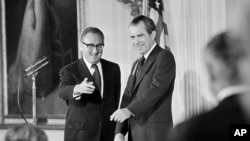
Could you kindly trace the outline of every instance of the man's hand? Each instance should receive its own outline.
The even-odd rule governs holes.
[[[125,136],[123,134],[119,133],[115,135],[114,141],[126,141],[125,138]]]
[[[119,109],[114,112],[110,117],[110,121],[115,121],[122,122],[131,117],[132,113],[126,108],[122,108],[124,109]]]
[[[80,96],[82,94],[92,94],[95,88],[95,85],[94,87],[93,82],[88,82],[88,78],[84,78],[84,79],[80,84],[76,85],[74,89],[74,93],[80,94],[78,95]]]

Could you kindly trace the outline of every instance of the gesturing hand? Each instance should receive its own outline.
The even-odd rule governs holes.
[[[94,87],[93,82],[88,82],[88,78],[84,78],[84,80],[79,84],[75,86],[74,92],[82,94],[92,94],[95,88],[95,85]]]
[[[122,108],[124,109],[119,109],[114,112],[110,117],[110,121],[115,121],[122,122],[131,117],[132,114],[131,113],[127,108]]]

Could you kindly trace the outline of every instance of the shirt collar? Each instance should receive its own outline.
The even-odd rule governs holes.
[[[92,64],[90,63],[83,57],[83,59],[88,69],[91,70],[92,68]],[[101,66],[101,65],[100,61],[96,64],[99,69]]]
[[[154,43],[150,50],[145,54],[143,55],[145,59],[146,60],[154,48],[155,48],[156,44],[157,43]]]
[[[238,94],[243,94],[250,91],[250,90],[249,86],[245,85],[234,85],[232,86],[226,87],[220,90],[217,96],[219,101],[221,101],[230,96]]]

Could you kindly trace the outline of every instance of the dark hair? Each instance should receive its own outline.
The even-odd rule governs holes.
[[[95,27],[89,27],[85,29],[81,34],[81,40],[83,40],[85,36],[89,33],[91,33],[98,34],[104,41],[104,36],[103,32],[99,29]]]
[[[221,33],[212,38],[208,43],[205,51],[209,51],[205,53],[209,53],[212,55],[221,62],[223,63],[223,65],[227,67],[228,71],[228,76],[227,76],[231,83],[234,83],[234,80],[238,81],[240,77],[240,67],[239,65],[242,59],[244,58],[245,54],[240,43],[237,38],[232,38],[232,36],[228,33],[230,32],[225,32]]]
[[[48,140],[47,136],[43,130],[42,130],[37,127],[33,126],[34,125],[24,124],[26,125],[22,125],[16,126],[8,130],[5,137],[5,141],[46,141]]]
[[[240,43],[241,42],[237,41],[237,38],[233,38],[231,37],[229,32],[222,32],[211,39],[208,43],[206,49],[211,51],[214,55],[216,57],[222,61],[226,64],[231,66],[232,65],[237,65],[238,61],[245,55],[245,53],[241,47]]]
[[[134,26],[140,24],[138,23],[143,22],[145,24],[146,30],[150,35],[153,31],[157,30],[156,29],[155,25],[153,21],[153,20],[148,17],[143,15],[140,15],[136,17],[131,21],[130,26]]]

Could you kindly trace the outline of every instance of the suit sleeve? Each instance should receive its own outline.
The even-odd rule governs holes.
[[[120,133],[124,134],[122,135],[126,135],[126,134],[128,131],[128,120],[125,120],[125,121],[121,123],[119,122],[117,122],[115,132],[115,134]],[[120,108],[124,108],[125,107],[129,104],[130,100],[129,92],[128,87],[129,86],[128,83],[126,88],[125,88],[121,102]],[[134,62],[133,65],[131,66],[133,66],[131,70],[131,74],[130,75],[134,74],[133,73],[133,71],[135,64]],[[129,82],[130,81],[126,82],[129,83]]]
[[[74,100],[73,97],[73,90],[76,84],[76,83],[73,77],[71,72],[67,69],[66,68],[62,68],[60,71],[60,79],[59,90],[60,88],[59,96],[63,99],[67,101],[70,100]]]
[[[122,135],[126,135],[126,134],[128,131],[128,120],[125,120],[125,121],[121,123],[122,122],[117,122],[115,132],[115,134],[120,133],[124,134]],[[129,101],[130,98],[128,96],[128,91],[126,87],[125,90],[123,94],[122,101],[120,107],[121,108],[122,108],[126,107],[129,103],[130,99]]]
[[[118,109],[120,97],[121,91],[121,73],[119,65],[117,65],[116,73],[115,77],[116,77],[115,79],[116,83],[115,81],[115,86],[116,92],[115,90],[116,96],[116,104]]]
[[[145,91],[144,91],[137,96],[127,107],[135,116],[135,118],[139,119],[143,114],[144,113],[154,106],[164,97],[171,98],[172,96],[172,92],[170,92],[171,87],[173,87],[174,83],[176,69],[175,62],[174,58],[171,52],[168,52],[164,51],[160,53],[156,59],[156,67],[150,83],[150,87],[145,89]]]

